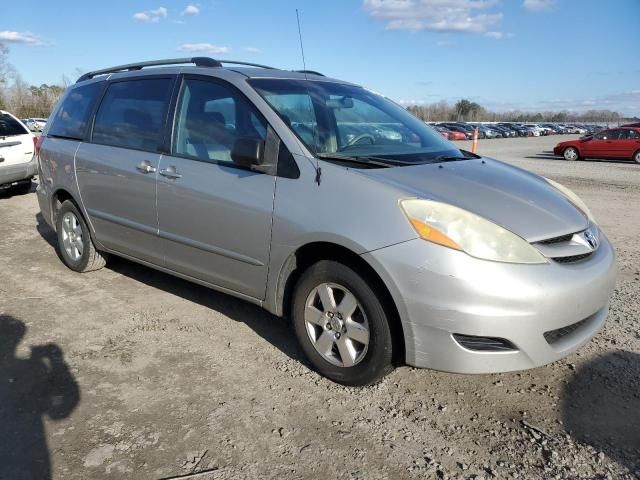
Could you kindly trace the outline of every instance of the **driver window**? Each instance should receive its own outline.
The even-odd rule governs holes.
[[[268,95],[266,97],[267,101],[272,104],[284,122],[290,128],[299,136],[306,145],[317,147],[316,134],[318,128],[316,115],[313,106],[311,98],[307,93],[289,93],[291,94]]]
[[[595,135],[595,138],[599,140],[607,140],[611,138],[611,132],[613,131],[607,130],[604,131],[599,133]]]
[[[231,151],[236,140],[244,136],[266,140],[266,121],[244,97],[233,89],[222,84],[202,80],[186,79],[183,85],[177,110],[173,148],[173,153],[204,161],[232,163]]]

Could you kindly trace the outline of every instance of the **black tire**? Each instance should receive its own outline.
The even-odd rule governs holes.
[[[639,150],[637,151],[636,151],[633,157],[634,161],[639,164],[640,164],[640,150]]]
[[[28,181],[22,182],[15,185],[12,188],[13,193],[20,195],[22,195],[30,193],[32,188],[32,182],[30,178]]]
[[[87,272],[97,270],[105,266],[106,262],[106,255],[96,249],[91,238],[89,229],[80,211],[72,201],[66,200],[62,204],[57,214],[56,223],[56,229],[58,244],[58,254],[65,265],[72,270],[79,272]],[[65,246],[63,222],[68,213],[73,215],[77,220],[77,224],[81,231],[81,239],[79,239],[82,246],[82,251],[77,258],[73,258],[72,254],[68,252]]]
[[[393,369],[392,364],[393,345],[388,316],[382,303],[368,282],[351,268],[335,261],[323,260],[311,266],[303,273],[296,286],[293,297],[292,316],[296,336],[304,352],[316,371],[335,382],[349,386],[363,386],[372,384],[378,381]],[[349,367],[334,365],[319,353],[311,339],[305,319],[307,300],[315,289],[326,283],[334,284],[347,289],[356,299],[362,312],[365,316],[369,331],[368,344],[361,360]]]

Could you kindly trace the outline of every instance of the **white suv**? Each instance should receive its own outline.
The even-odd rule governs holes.
[[[36,160],[34,154],[37,139],[22,122],[8,112],[0,110],[0,189],[14,187],[18,190],[27,193],[31,188],[31,179],[37,172]]]

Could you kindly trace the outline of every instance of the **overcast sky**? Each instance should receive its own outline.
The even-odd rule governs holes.
[[[33,0],[20,2],[0,0],[0,40],[10,48],[10,60],[27,82],[35,84],[59,82],[63,74],[75,78],[77,68],[83,71],[136,61],[181,56],[200,55],[257,62],[290,69],[302,68],[295,10],[300,11],[307,68],[318,70],[328,75],[359,83],[403,103],[456,101],[464,96],[494,110],[529,109],[546,110],[608,108],[629,115],[640,115],[640,0],[355,0],[203,0],[198,3],[170,0],[114,0],[110,2]]]

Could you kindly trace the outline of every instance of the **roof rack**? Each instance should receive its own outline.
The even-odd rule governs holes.
[[[267,69],[277,69],[274,67],[268,66],[260,64],[253,63],[241,61],[228,60],[224,60],[220,59],[219,62],[225,64],[231,64],[238,65],[249,66]]]
[[[192,63],[197,66],[210,67],[220,67],[221,63],[214,59],[207,57],[188,57],[186,58],[179,58],[159,60],[135,63],[116,66],[104,69],[87,72],[80,77],[77,82],[79,82],[93,78],[98,75],[128,71],[136,71],[146,67],[167,65],[184,64],[188,64]]]
[[[311,74],[321,76],[323,76],[324,78],[325,75],[319,72],[312,70],[296,70],[294,71],[298,73]]]
[[[229,60],[218,60],[208,57],[187,57],[185,58],[178,58],[158,60],[143,62],[121,65],[99,70],[91,71],[84,74],[77,80],[77,83],[93,78],[99,75],[129,71],[136,71],[146,67],[167,65],[190,64],[194,64],[199,67],[222,67],[222,63],[250,66],[268,69],[275,69],[274,67],[246,62]]]

